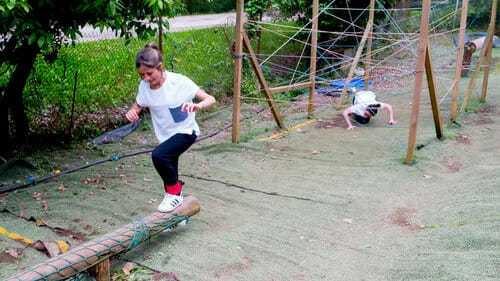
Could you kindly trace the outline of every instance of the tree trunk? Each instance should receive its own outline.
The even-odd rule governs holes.
[[[5,87],[1,87],[0,90],[0,156],[6,157],[10,153],[11,147],[10,137],[9,132],[9,122],[8,115],[9,109],[7,100],[6,95]]]
[[[6,88],[6,99],[7,105],[10,109],[11,117],[14,123],[15,131],[16,143],[23,143],[26,139],[28,132],[28,120],[26,116],[23,100],[23,93],[26,82],[31,72],[38,53],[38,47],[27,46],[25,47],[21,47],[16,54],[18,59],[17,61],[16,68],[12,74]]]

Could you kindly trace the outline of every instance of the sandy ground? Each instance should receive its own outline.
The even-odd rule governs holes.
[[[411,88],[392,94],[379,93],[379,99],[393,104],[398,124],[393,127],[387,125],[387,115],[383,112],[367,126],[346,131],[340,117],[324,99],[318,97],[316,111],[318,120],[273,140],[257,141],[261,137],[271,136],[275,126],[268,113],[245,121],[242,126],[242,135],[248,142],[231,145],[228,132],[197,144],[181,158],[181,179],[185,181],[184,194],[195,195],[201,201],[201,212],[190,220],[187,227],[155,236],[125,254],[115,258],[111,268],[117,272],[126,261],[157,273],[150,275],[136,273],[131,280],[498,280],[500,273],[500,200],[500,167],[498,160],[500,149],[500,77],[498,61],[491,75],[487,103],[475,112],[461,114],[457,124],[448,124],[449,99],[441,104],[446,138],[436,140],[427,92],[424,88],[419,124],[417,144],[425,146],[416,152],[416,163],[411,166],[402,164],[405,157],[411,106]],[[66,236],[61,237],[47,227],[38,227],[27,218],[41,219],[50,227],[68,230],[81,235],[80,239],[89,240],[153,213],[162,196],[161,183],[147,153],[115,162],[109,162],[60,177],[52,181],[4,195],[0,199],[0,227],[34,240],[66,240],[74,245],[82,241]],[[48,257],[0,234],[0,278],[4,279],[43,261]],[[121,154],[149,147],[153,138],[150,131],[139,130],[118,143],[101,147],[108,155]],[[47,157],[61,164],[61,170],[100,158],[97,152],[76,150],[49,152]],[[230,109],[210,114],[200,121],[206,133],[230,120]],[[282,109],[288,111],[285,121],[288,127],[305,122],[304,105]],[[10,247],[25,249],[18,259],[10,258],[4,251]],[[47,207],[33,197],[33,192],[39,192]],[[248,107],[242,114],[249,114],[256,109]],[[464,78],[462,89],[468,84]]]

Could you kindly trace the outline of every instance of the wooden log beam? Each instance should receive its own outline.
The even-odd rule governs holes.
[[[429,91],[433,115],[434,123],[435,123],[436,137],[439,139],[441,139],[443,135],[443,128],[442,126],[440,110],[434,74],[433,67],[430,44],[428,40],[427,44],[425,60],[425,68]]]
[[[249,54],[250,61],[255,73],[264,92],[267,98],[267,101],[271,109],[274,118],[277,124],[281,128],[285,127],[278,110],[275,104],[266,81],[262,70],[258,62],[255,52],[254,52],[249,39],[246,33],[247,32],[243,32],[243,43]]]
[[[198,199],[193,196],[186,196],[184,200],[183,204],[177,208],[173,212],[165,213],[157,212],[143,219],[140,225],[132,223],[124,226],[114,231],[70,249],[68,252],[48,260],[6,280],[13,281],[48,280],[65,279],[94,266],[110,258],[110,257],[128,250],[132,243],[142,242],[163,229],[170,221],[176,212],[180,217],[185,215],[189,217],[199,213],[200,207]],[[148,235],[140,241],[135,241],[139,230],[144,232],[139,234]]]
[[[286,92],[293,90],[308,88],[309,88],[312,86],[312,82],[310,81],[306,81],[308,82],[299,83],[277,87],[269,88],[268,89],[271,94]],[[263,88],[262,91],[264,90]]]

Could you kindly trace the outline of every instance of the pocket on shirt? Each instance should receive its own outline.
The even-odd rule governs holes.
[[[169,108],[169,110],[175,123],[178,123],[183,121],[188,118],[188,113],[182,111],[182,105],[179,106],[174,108]]]

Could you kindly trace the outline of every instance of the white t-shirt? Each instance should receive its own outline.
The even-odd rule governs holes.
[[[200,88],[190,79],[183,75],[171,72],[165,71],[166,79],[163,84],[159,89],[151,89],[150,84],[144,80],[141,81],[138,88],[138,94],[136,100],[137,104],[142,107],[148,107],[150,110],[155,134],[159,142],[161,143],[178,133],[188,134],[190,135],[194,132],[199,135],[200,131],[195,119],[195,112],[188,113],[182,112],[181,108],[184,103],[193,101],[195,95]]]
[[[364,116],[364,114],[368,106],[372,104],[380,104],[380,102],[376,101],[376,94],[371,91],[360,91],[355,94],[354,103],[351,107],[351,112],[357,115]],[[383,104],[380,108],[380,109],[384,109]]]

